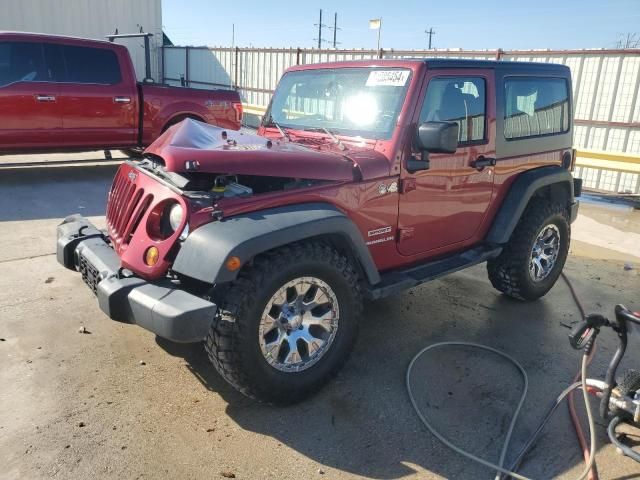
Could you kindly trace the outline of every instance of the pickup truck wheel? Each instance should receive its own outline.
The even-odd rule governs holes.
[[[341,367],[347,359],[355,340],[362,308],[362,296],[357,273],[347,258],[328,245],[314,242],[291,245],[259,257],[239,274],[238,278],[227,290],[211,296],[220,308],[204,344],[209,358],[216,369],[226,380],[242,393],[257,400],[275,404],[290,404],[304,399],[322,387]]]
[[[564,266],[568,254],[570,239],[570,225],[568,221],[566,208],[560,204],[552,204],[547,201],[535,199],[527,208],[511,237],[500,256],[487,262],[487,268],[490,281],[494,287],[508,296],[522,300],[535,300],[546,294],[556,282]]]

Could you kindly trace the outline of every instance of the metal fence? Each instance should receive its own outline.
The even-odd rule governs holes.
[[[485,59],[558,63],[567,65],[572,71],[574,104],[574,145],[579,151],[578,159],[584,171],[586,185],[591,188],[611,191],[616,189],[638,194],[640,190],[640,54],[640,49],[608,50],[542,50],[520,51],[491,50],[475,51],[453,50],[333,50],[290,48],[245,48],[170,46],[163,50],[164,79],[166,83],[201,88],[224,87],[238,89],[249,111],[258,113],[266,107],[281,75],[289,66],[334,61],[386,58],[423,58],[427,57]],[[581,156],[584,150],[587,156],[594,152],[603,152],[606,159],[600,160],[592,155],[584,162]],[[599,170],[607,170],[605,176]]]

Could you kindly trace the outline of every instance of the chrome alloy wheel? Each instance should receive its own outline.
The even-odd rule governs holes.
[[[335,337],[338,328],[339,308],[336,295],[328,284],[316,277],[299,277],[285,284],[271,297],[264,310],[259,324],[259,341],[262,354],[269,364],[280,371],[289,372],[300,372],[310,367],[320,360],[329,349]]]
[[[529,272],[531,279],[535,282],[539,282],[547,278],[554,266],[560,250],[560,232],[557,226],[552,223],[543,227],[535,240],[531,253],[529,268]]]

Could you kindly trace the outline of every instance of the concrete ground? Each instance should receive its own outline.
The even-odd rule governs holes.
[[[178,478],[298,479],[303,478],[448,478],[467,479],[492,478],[493,474],[447,449],[422,427],[410,405],[404,385],[405,370],[412,356],[426,345],[447,340],[478,342],[501,349],[517,358],[529,373],[530,391],[514,436],[514,451],[528,436],[551,401],[570,382],[578,367],[579,353],[569,347],[566,328],[580,317],[565,284],[560,281],[544,299],[528,304],[511,301],[491,289],[483,265],[446,277],[394,297],[368,304],[356,349],[338,378],[312,399],[290,408],[274,408],[257,404],[236,393],[210,367],[201,345],[174,345],[135,326],[111,322],[99,311],[95,299],[76,274],[63,269],[55,261],[55,226],[66,215],[77,211],[102,223],[106,196],[115,165],[0,170],[0,460],[0,479],[85,478],[141,479]],[[449,439],[494,462],[523,383],[513,367],[487,354],[454,349],[420,359],[412,377],[419,402]],[[566,269],[587,309],[611,315],[616,302],[640,310],[640,213],[628,207],[585,201],[574,229],[574,241]],[[546,429],[521,472],[536,478],[575,478],[584,466],[564,406]],[[601,479],[640,478],[639,466],[617,454],[607,442],[603,422],[597,422],[598,462]],[[615,346],[613,333],[604,330],[590,375],[600,378]],[[638,367],[640,360],[639,338],[633,338],[625,364]]]

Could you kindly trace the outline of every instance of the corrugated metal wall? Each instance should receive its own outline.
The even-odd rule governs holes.
[[[161,80],[162,36],[161,0],[0,0],[0,30],[8,30],[47,33],[105,40],[105,36],[114,33],[117,27],[119,33],[137,33],[141,27],[147,32],[155,34],[151,39],[151,52],[152,76],[157,80]],[[143,39],[124,39],[117,42],[127,46],[131,54],[139,80],[144,77],[144,46]]]

